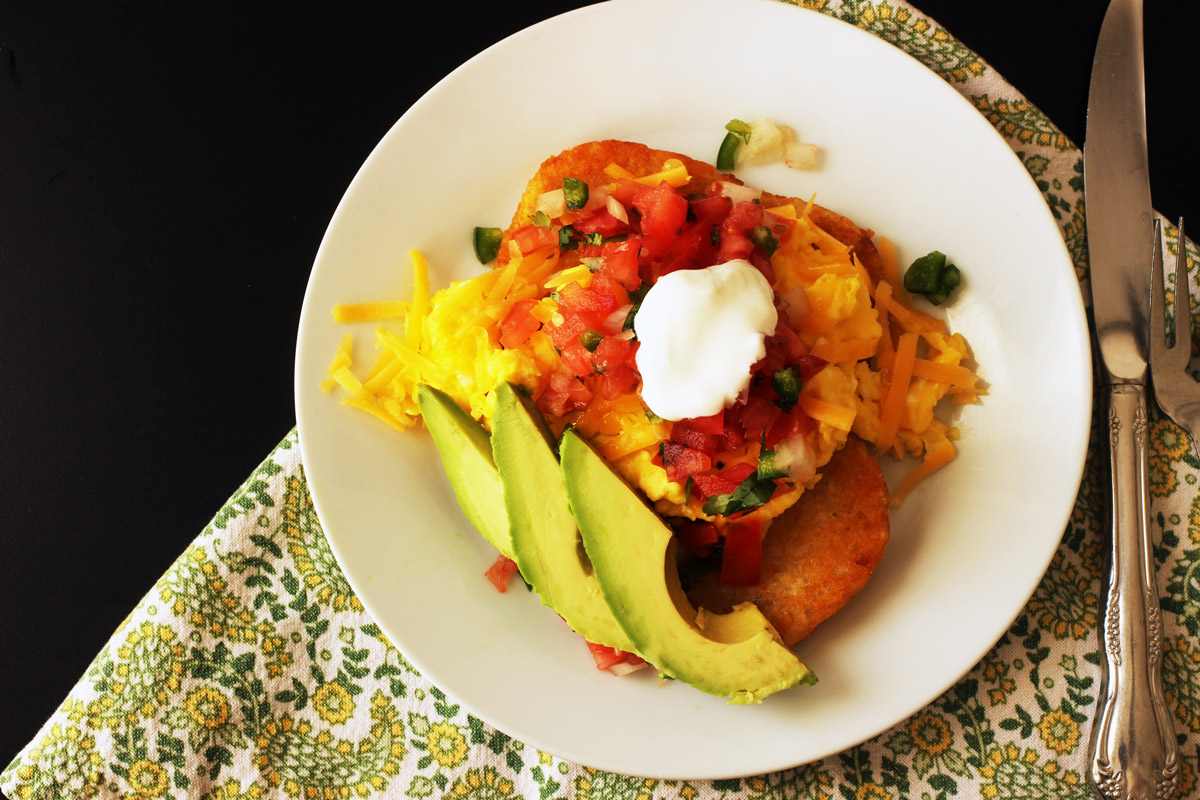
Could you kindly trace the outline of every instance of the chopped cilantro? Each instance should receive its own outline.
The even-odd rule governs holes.
[[[774,481],[775,479],[787,477],[787,471],[775,465],[775,450],[761,449],[758,461],[756,476],[759,481]]]
[[[761,480],[756,473],[748,477],[730,494],[709,496],[703,507],[704,513],[712,515],[719,514],[728,516],[738,512],[760,507],[770,499],[776,488],[775,480]]]
[[[572,225],[565,225],[558,231],[558,241],[560,250],[570,250],[577,249],[579,245],[579,241],[576,237],[578,232]]]

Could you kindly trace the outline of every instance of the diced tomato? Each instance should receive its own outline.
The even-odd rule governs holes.
[[[722,442],[719,446],[719,453],[738,449],[744,444],[745,436],[741,421],[741,415],[745,407],[745,401],[741,401],[724,410],[723,427],[720,435]]]
[[[720,435],[724,429],[724,419],[725,413],[723,409],[712,415],[703,417],[698,417],[681,420],[698,432],[716,435]]]
[[[695,429],[685,420],[675,422],[672,426],[671,440],[690,448],[702,452],[711,457],[716,455],[719,437],[715,435],[704,433]]]
[[[601,322],[619,306],[618,298],[611,292],[611,284],[605,280],[601,281],[602,276],[595,276],[588,287],[582,287],[577,283],[571,282],[559,288],[558,312],[565,318],[579,317],[583,319],[585,328],[598,328]]]
[[[738,462],[729,465],[721,469],[718,473],[719,476],[735,484],[741,483],[757,471],[757,464],[746,462]]]
[[[534,318],[530,312],[537,304],[536,300],[529,299],[516,302],[499,326],[499,340],[501,345],[506,348],[512,348],[517,347],[529,339],[532,334],[540,328],[541,322]]]
[[[635,654],[620,650],[619,649],[598,644],[585,640],[595,662],[597,668],[601,670],[608,670],[617,665],[627,663],[631,664],[644,663],[642,659]]]
[[[796,220],[785,217],[764,213],[763,224],[769,227],[772,234],[778,242],[782,243],[790,236],[796,225]]]
[[[810,354],[806,354],[798,357],[795,361],[797,367],[802,381],[806,381],[814,376],[822,370],[829,363],[824,359]]]
[[[749,258],[750,263],[764,276],[769,284],[774,284],[775,280],[775,274],[768,257],[759,250],[756,249],[750,253]]]
[[[745,439],[745,435],[739,422],[727,422],[720,436],[720,443],[718,447],[719,452],[725,452],[739,449],[744,445]]]
[[[604,237],[613,236],[628,230],[628,225],[616,217],[605,207],[601,207],[576,220],[572,224],[575,229],[583,234],[599,233]]]
[[[694,491],[703,499],[717,495],[730,494],[737,488],[738,483],[721,476],[712,474],[697,474],[692,476]]]
[[[529,253],[550,244],[557,244],[557,234],[551,226],[541,226],[529,224],[513,231],[512,238],[517,244],[522,253]]]
[[[765,432],[769,430],[781,412],[780,408],[772,402],[760,396],[753,394],[747,399],[745,407],[742,411],[740,421],[744,432],[745,438],[754,441],[759,440]]]
[[[644,188],[633,198],[633,205],[641,213],[641,231],[653,239],[662,242],[670,242],[678,233],[686,218],[688,207],[688,201],[664,180],[657,186]]]
[[[762,204],[751,200],[746,200],[734,204],[729,214],[725,219],[722,225],[722,229],[745,234],[757,226],[761,225],[763,220],[763,209]]]
[[[633,349],[632,340],[619,338],[614,336],[605,336],[592,354],[591,359],[596,371],[603,374],[626,362],[629,358]]]
[[[725,543],[719,581],[725,585],[748,586],[757,585],[761,579],[761,561],[762,549],[761,522],[751,520],[732,523],[724,527]]]
[[[681,545],[693,550],[706,547],[716,543],[718,539],[718,534],[715,524],[702,520],[685,520],[674,524],[675,534]]]
[[[685,483],[687,478],[710,469],[712,465],[710,457],[703,452],[693,449],[674,441],[669,440],[661,443],[661,464],[666,471],[668,480],[678,483]]]
[[[747,259],[754,250],[754,244],[748,233],[762,221],[762,205],[751,201],[743,201],[734,205],[729,214],[720,225],[720,243],[716,257],[716,262],[723,262],[735,259]]]
[[[640,247],[640,239],[632,236],[621,242],[607,242],[602,245],[601,256],[603,260],[602,272],[628,290],[632,291],[640,285],[640,278],[638,272],[638,254]]]
[[[652,283],[658,276],[658,264],[666,254],[670,245],[670,240],[659,240],[647,235],[641,237],[641,244],[639,254],[639,266],[643,268],[640,272]]]
[[[589,377],[596,372],[592,361],[591,354],[580,341],[576,340],[565,344],[560,350],[560,356],[564,364],[575,377],[582,378]]]
[[[713,224],[721,223],[729,214],[732,209],[732,201],[728,197],[717,195],[695,199],[690,202],[691,210],[697,221]]]
[[[564,314],[562,323],[548,326],[549,334],[554,344],[560,351],[573,342],[578,342],[579,336],[589,329],[588,321],[576,314],[568,315]]]
[[[803,354],[807,354],[808,348],[784,319],[780,318],[773,334],[764,339],[765,354],[752,368],[752,374],[771,376],[788,364],[797,362]]]
[[[508,583],[511,577],[519,571],[516,562],[500,554],[492,565],[484,574],[487,578],[500,593],[506,592]]]
[[[592,397],[591,391],[565,366],[551,374],[548,384],[535,399],[536,405],[545,415],[562,416],[568,413],[586,406]]]
[[[641,182],[626,178],[620,178],[619,177],[609,194],[623,204],[627,209],[632,205],[634,197],[645,187]]]
[[[628,291],[615,279],[601,271],[600,273],[593,275],[590,288],[602,295],[612,298],[611,302],[613,309],[630,301]]]
[[[711,233],[713,226],[707,223],[695,222],[686,223],[661,256],[659,264],[654,275],[658,277],[680,269],[690,269],[703,268],[712,265],[716,249],[712,243]]]
[[[797,405],[788,412],[780,414],[767,433],[765,443],[768,449],[772,449],[780,442],[798,435],[807,435],[816,429],[816,423]]]
[[[632,392],[635,388],[640,377],[634,368],[628,363],[621,363],[614,369],[606,371],[600,379],[600,395],[608,400],[613,400],[622,395]]]
[[[745,259],[753,252],[754,244],[748,236],[737,232],[727,231],[722,228],[720,235],[720,244],[715,259],[719,263],[723,263],[737,259]]]
[[[581,243],[577,250],[578,255],[580,259],[587,258],[599,258],[602,253],[602,245],[598,244],[583,244]]]

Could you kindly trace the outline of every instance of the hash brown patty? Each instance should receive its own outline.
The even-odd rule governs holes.
[[[882,557],[890,535],[889,492],[877,462],[864,443],[853,435],[822,470],[822,479],[770,525],[764,536],[760,585],[737,587],[718,584],[715,572],[708,572],[693,580],[687,594],[693,605],[718,613],[726,613],[738,602],[753,601],[776,629],[788,648],[810,635],[817,625],[843,607],[866,584]]]

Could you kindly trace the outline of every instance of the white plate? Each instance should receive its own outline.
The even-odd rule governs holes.
[[[1072,265],[1043,197],[1008,146],[956,91],[901,51],[862,31],[817,13],[767,0],[616,0],[547,20],[495,45],[453,72],[403,115],[361,167],[334,216],[315,261],[300,324],[295,391],[303,457],[316,509],[346,577],[383,630],[422,673],[479,717],[530,745],[586,765],[640,776],[714,778],[769,772],[836,753],[881,732],[929,703],[974,665],[1002,634],[1038,584],[1065,527],[1082,472],[1091,400],[1088,332]],[[893,517],[892,543],[866,591],[798,648],[821,682],[771,697],[759,707],[732,706],[680,684],[661,685],[645,672],[621,680],[596,671],[581,641],[525,591],[498,594],[481,575],[495,556],[459,513],[428,436],[420,431],[398,434],[320,392],[317,385],[345,327],[331,323],[334,303],[410,296],[409,248],[427,255],[434,287],[481,272],[468,242],[473,225],[506,225],[528,178],[544,158],[583,141],[614,137],[713,159],[727,120],[762,115],[790,125],[823,148],[818,172],[799,173],[777,165],[739,172],[747,182],[782,194],[809,196],[896,241],[905,260],[940,248],[964,270],[965,285],[947,313],[951,328],[967,335],[992,394],[961,412],[961,456],[923,485]],[[532,88],[583,56],[588,64],[539,96]],[[372,325],[357,329],[359,364],[372,360]]]

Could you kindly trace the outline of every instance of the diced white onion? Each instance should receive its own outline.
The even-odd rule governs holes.
[[[760,190],[726,181],[720,183],[720,195],[730,198],[733,203],[747,201],[751,201],[761,198],[762,190]]]
[[[632,304],[626,304],[617,308],[609,315],[604,320],[601,324],[601,331],[607,334],[612,335],[621,333],[626,319],[633,306]],[[634,332],[629,331],[630,335]]]
[[[615,664],[608,668],[608,671],[615,676],[623,676],[648,667],[648,662],[641,661],[636,663],[622,662]]]
[[[625,224],[629,223],[627,211],[623,204],[614,197],[609,196],[606,203],[607,209],[611,215]]]
[[[777,444],[775,448],[774,466],[787,471],[789,478],[797,482],[805,482],[816,474],[816,453],[803,434],[799,434]]]
[[[802,170],[811,170],[816,168],[818,147],[814,144],[799,142],[789,142],[785,145],[784,154],[784,163],[789,167]]]
[[[565,194],[563,188],[560,188],[540,194],[537,199],[537,210],[544,213],[552,218],[557,218],[562,216],[566,210]]]
[[[610,197],[607,185],[602,184],[594,187],[589,187],[588,200],[583,210],[590,211],[606,206]]]
[[[791,327],[797,328],[801,322],[811,311],[811,305],[806,292],[803,286],[796,286],[783,293],[780,298]]]
[[[739,147],[736,154],[736,163],[763,163],[778,160],[783,157],[785,143],[794,137],[794,132],[790,127],[777,124],[766,118],[759,118],[750,124],[749,140]]]
[[[759,164],[782,160],[787,167],[802,170],[816,169],[818,149],[815,144],[797,141],[795,130],[786,125],[779,124],[765,118],[758,118],[750,124],[749,139],[736,150],[736,159],[737,164]]]

